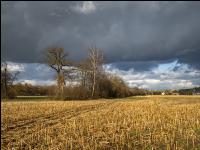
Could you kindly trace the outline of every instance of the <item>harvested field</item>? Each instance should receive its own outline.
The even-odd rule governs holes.
[[[1,148],[4,149],[53,149],[85,149],[89,150],[98,149],[196,149],[200,148],[200,96],[147,96],[145,97],[131,97],[123,99],[103,100],[77,101],[50,101],[46,100],[40,101],[20,101],[10,102],[12,101],[1,102]]]

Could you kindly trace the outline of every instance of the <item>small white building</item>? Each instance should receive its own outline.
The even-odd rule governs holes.
[[[165,95],[165,92],[162,92],[161,95]]]

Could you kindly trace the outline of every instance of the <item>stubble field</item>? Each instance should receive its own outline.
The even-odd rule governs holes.
[[[123,99],[107,100],[73,101],[50,101],[46,100],[36,101],[9,101],[1,102],[1,148],[4,149],[45,149],[57,150],[64,149],[71,150],[82,149],[86,150],[105,149],[158,149],[164,149],[168,150],[175,149],[179,150],[188,149],[200,149],[200,96],[147,96],[145,97],[132,97]]]

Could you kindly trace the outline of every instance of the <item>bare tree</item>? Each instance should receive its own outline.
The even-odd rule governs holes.
[[[88,88],[90,83],[89,79],[90,81],[91,69],[89,59],[86,59],[81,61],[76,65],[77,71],[81,72],[79,74],[81,78],[81,85],[86,88]]]
[[[14,81],[16,80],[19,73],[19,71],[15,72],[13,72],[9,71],[8,66],[6,62],[2,62],[4,63],[1,63],[1,84],[3,92],[3,93],[1,94],[5,96],[2,96],[6,98],[11,97],[11,89]]]
[[[91,97],[93,98],[95,94],[96,88],[97,78],[97,74],[101,72],[102,68],[103,59],[103,55],[100,51],[99,49],[95,48],[89,48],[88,58],[91,72],[92,74],[92,84]]]
[[[67,55],[68,57],[68,53],[65,53],[63,48],[55,47],[50,47],[52,48],[48,48],[46,52],[46,62],[52,69],[56,71],[57,75],[57,84],[58,88],[56,93],[59,98],[63,98],[65,82],[65,76],[67,72],[65,70],[64,66],[70,66],[71,64],[71,62],[67,60],[66,59]]]

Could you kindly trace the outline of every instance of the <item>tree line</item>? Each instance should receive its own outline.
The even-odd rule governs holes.
[[[104,98],[108,98],[125,97],[131,95],[131,91],[127,86],[122,79],[115,75],[108,74],[103,67],[104,61],[104,57],[102,51],[96,48],[89,48],[87,57],[83,60],[79,61],[71,61],[67,59],[68,53],[65,53],[64,48],[52,47],[46,50],[45,61],[56,73],[57,89],[55,93],[57,98],[62,99],[87,99]],[[66,81],[70,81],[67,83],[77,83],[74,85],[66,84]]]
[[[80,61],[72,61],[67,59],[69,53],[65,52],[64,48],[56,47],[50,47],[45,50],[44,61],[51,69],[55,71],[56,75],[56,85],[50,86],[35,86],[28,84],[13,84],[17,78],[17,74],[8,71],[7,64],[4,62],[1,71],[1,91],[2,97],[7,98],[12,98],[18,95],[50,95],[56,98],[61,99],[88,99],[105,98],[109,98],[124,97],[133,95],[133,92],[131,90],[120,77],[106,72],[103,67],[104,61],[104,57],[102,51],[94,47],[88,49],[88,54],[86,58]]]
[[[6,62],[1,63],[1,98],[15,98],[15,96],[50,96],[59,99],[85,99],[108,98],[115,98],[131,96],[140,95],[160,95],[164,91],[155,90],[150,90],[140,89],[136,87],[132,88],[128,87],[125,83],[119,76],[111,74],[105,71],[103,66],[105,61],[102,51],[98,49],[93,47],[88,49],[88,53],[86,58],[82,60],[78,61],[72,61],[68,59],[69,53],[65,52],[64,48],[56,47],[50,47],[45,50],[44,57],[44,61],[51,69],[55,71],[56,75],[56,85],[48,86],[42,86],[27,84],[22,84],[20,83],[14,84],[20,72],[10,72]],[[196,93],[200,93],[198,88],[194,89],[190,89],[176,90],[165,90],[165,95],[171,95],[175,93],[182,95],[190,95]]]

